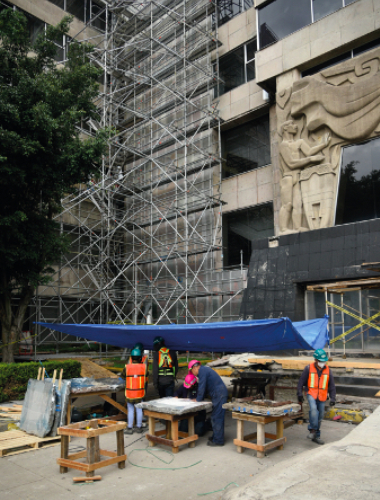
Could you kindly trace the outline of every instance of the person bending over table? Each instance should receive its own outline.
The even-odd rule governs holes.
[[[209,367],[201,366],[198,360],[191,360],[188,366],[190,372],[198,378],[198,392],[195,401],[202,402],[206,394],[210,396],[213,406],[211,417],[213,432],[212,438],[208,440],[207,445],[210,446],[224,446],[224,425],[225,411],[221,406],[227,402],[228,391],[220,376],[213,370]]]

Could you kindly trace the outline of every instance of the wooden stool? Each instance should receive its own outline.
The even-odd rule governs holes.
[[[119,423],[114,421],[101,419],[92,419],[94,420],[85,421],[58,428],[57,432],[61,437],[61,458],[57,458],[57,464],[60,465],[60,473],[67,473],[69,468],[71,468],[86,472],[86,477],[94,477],[94,471],[100,468],[117,463],[119,469],[125,468],[125,462],[128,456],[124,454],[124,430],[127,424],[124,421]],[[100,449],[98,436],[116,431],[117,448],[117,452]],[[87,442],[86,450],[69,455],[69,436],[86,438]],[[78,458],[87,458],[87,463],[77,462]],[[112,457],[105,460],[101,461],[101,456]]]
[[[263,458],[267,450],[274,448],[278,448],[282,450],[287,438],[283,436],[284,426],[284,419],[289,417],[285,415],[279,416],[264,416],[237,412],[233,412],[232,417],[237,420],[237,439],[234,440],[234,443],[237,447],[237,452],[242,453],[245,448],[253,449],[257,451],[257,458]],[[257,432],[244,436],[244,421],[253,422],[257,424]],[[265,425],[276,421],[276,434],[268,433],[265,432]],[[271,442],[265,443],[265,438],[273,439]],[[248,441],[257,440],[257,444]]]
[[[198,412],[193,412],[180,415],[175,415],[148,410],[144,410],[144,414],[149,417],[149,433],[145,435],[149,442],[149,446],[153,447],[155,443],[170,446],[173,453],[178,453],[180,446],[188,444],[191,449],[195,446],[195,442],[198,438],[198,434],[195,434],[194,419]],[[188,432],[182,432],[178,430],[178,425],[179,421],[188,419]],[[158,431],[155,430],[156,419],[166,420],[166,429]],[[163,434],[167,438],[162,438]]]

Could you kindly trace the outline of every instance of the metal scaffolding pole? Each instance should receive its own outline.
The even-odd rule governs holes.
[[[43,303],[39,311],[40,320],[82,323],[185,323],[238,319],[241,292],[246,278],[240,271],[222,271],[222,230],[220,120],[213,90],[218,84],[218,35],[215,23],[215,0],[164,0],[152,1],[110,0],[104,2],[106,25],[104,34],[92,34],[85,40],[94,44],[93,63],[105,71],[99,98],[99,124],[91,121],[82,124],[82,134],[92,135],[99,127],[114,127],[115,133],[109,143],[108,155],[104,158],[100,179],[91,179],[62,201],[63,210],[59,217],[62,230],[71,238],[71,250],[57,267],[52,283],[38,289],[38,300]],[[39,341],[54,337],[58,333],[40,330]],[[61,334],[54,341],[74,341],[69,336]]]

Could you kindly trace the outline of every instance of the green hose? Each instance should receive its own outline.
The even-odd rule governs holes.
[[[160,467],[151,467],[139,465],[134,463],[130,460],[130,456],[136,451],[144,451],[148,453],[156,458],[160,461],[168,465],[172,463],[174,459],[174,455],[170,451],[164,450],[157,448],[146,448],[142,449],[134,449],[129,453],[128,458],[128,462],[133,466],[146,469],[157,470],[175,470],[186,469],[197,465],[203,461],[201,460],[192,464],[188,466],[176,467],[166,467],[168,468]],[[154,453],[154,451],[159,451],[168,454],[170,457],[170,461],[166,461],[161,458]]]
[[[199,493],[196,495],[200,496],[204,496],[212,494],[217,492],[221,492],[225,490],[229,485],[234,484],[238,487],[239,486],[238,484],[234,482],[229,482],[223,489],[215,490],[210,492],[204,493]]]

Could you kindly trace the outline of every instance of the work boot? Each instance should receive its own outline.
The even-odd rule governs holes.
[[[124,430],[125,435],[126,434],[130,434],[129,435],[133,434],[133,428],[128,428]]]
[[[142,433],[143,431],[142,427],[138,427],[134,429],[136,433],[137,432],[138,433]]]
[[[311,440],[314,442],[320,445],[324,445],[326,443],[319,437],[315,437]]]
[[[208,446],[215,447],[220,446],[224,446],[224,444],[215,443],[214,441],[208,440],[207,443]]]
[[[311,430],[307,436],[308,439],[313,440],[314,440],[316,431],[315,430]]]

